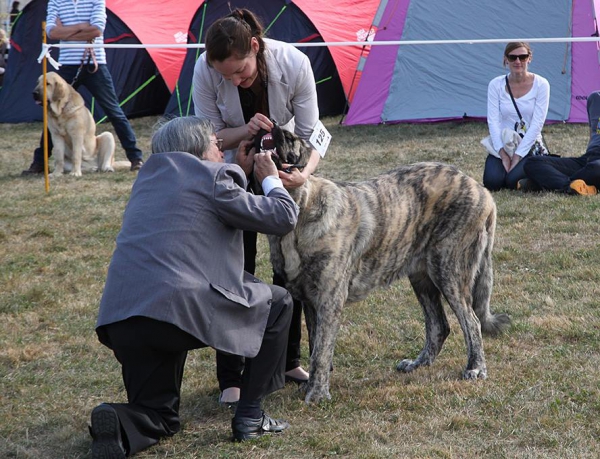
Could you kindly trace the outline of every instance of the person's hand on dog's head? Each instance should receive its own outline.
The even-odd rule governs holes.
[[[297,188],[301,186],[306,182],[307,178],[299,169],[288,164],[283,163],[282,166],[282,170],[278,170],[278,175],[282,182],[284,188],[288,189],[292,189]],[[291,167],[288,172],[284,171]]]
[[[253,142],[249,140],[243,140],[239,145],[236,155],[236,163],[240,166],[247,176],[248,176],[252,173],[254,165],[254,160],[255,150],[253,147]]]
[[[278,171],[274,162],[273,161],[269,152],[263,152],[254,154],[254,175],[260,184],[267,176],[271,176],[278,177]]]
[[[273,129],[273,122],[266,116],[260,113],[256,113],[250,120],[247,125],[248,134],[251,138],[255,137],[258,132],[263,129],[269,132]]]

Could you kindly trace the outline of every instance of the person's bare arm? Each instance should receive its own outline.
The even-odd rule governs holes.
[[[513,154],[513,156],[510,161],[510,169],[506,171],[509,172],[510,172],[510,170],[514,169],[514,168],[522,159],[522,157],[516,154]]]
[[[243,140],[252,139],[262,128],[270,132],[273,127],[273,124],[269,118],[257,112],[250,120],[248,123],[238,127],[226,128],[220,130],[217,134],[219,137],[224,139],[223,147],[225,150],[234,148]]]
[[[499,151],[501,161],[507,173],[508,172],[509,172],[513,166],[511,164],[511,158],[506,152],[504,148],[501,148]],[[512,156],[516,156],[518,155],[514,155]]]
[[[63,25],[59,18],[57,19],[55,27],[50,31],[49,38],[54,40],[75,41],[89,41],[102,35],[102,33],[98,27],[94,26],[87,22],[80,23],[67,26]]]

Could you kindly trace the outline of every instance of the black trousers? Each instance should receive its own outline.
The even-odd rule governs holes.
[[[582,179],[588,184],[600,188],[600,92],[596,91],[588,95],[587,106],[588,118],[590,129],[590,140],[585,154],[580,157],[559,157],[539,156],[531,157],[524,166],[524,170],[527,177],[535,182],[540,189],[570,192],[570,184],[573,180]]]
[[[122,375],[129,403],[111,403],[119,418],[127,451],[131,455],[157,443],[161,437],[171,436],[180,430],[179,410],[181,387],[188,350],[206,347],[204,343],[171,324],[143,317],[134,317],[129,319],[102,327],[112,350],[122,367]],[[265,333],[259,353],[255,358],[247,359],[241,387],[241,398],[245,400],[260,400],[268,394],[283,387],[284,379],[285,352],[292,309],[292,298],[286,290],[276,286],[270,286],[273,293],[273,299]]]
[[[526,174],[529,179],[533,180],[540,189],[545,190],[566,192],[570,192],[570,183],[574,180],[579,179],[583,180],[589,185],[600,187],[600,155],[586,155],[579,157],[560,157],[536,156],[529,158],[524,169]]]
[[[216,369],[219,386],[221,391],[231,387],[241,387],[243,370],[244,370],[244,358],[239,356],[221,353],[217,351],[216,358]],[[287,345],[285,372],[291,370],[300,366],[301,347],[302,317],[303,304],[300,300],[293,299],[293,309]],[[243,235],[244,247],[244,270],[255,275],[255,266],[257,250],[257,232],[244,231]],[[273,274],[273,284],[278,286],[285,287],[285,280],[280,276]]]

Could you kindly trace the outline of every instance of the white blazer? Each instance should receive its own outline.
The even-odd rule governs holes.
[[[266,47],[265,53],[268,75],[268,98],[270,117],[283,128],[295,133],[302,138],[308,140],[319,118],[316,86],[310,61],[306,55],[290,44],[270,39],[264,39]],[[196,116],[210,119],[216,127],[216,131],[230,127],[238,127],[245,124],[237,87],[208,65],[204,52],[196,62],[193,79],[193,99]],[[231,160],[226,153],[226,160]]]

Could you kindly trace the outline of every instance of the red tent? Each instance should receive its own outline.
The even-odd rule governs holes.
[[[194,0],[178,0],[174,1],[156,0],[133,1],[129,0],[106,0],[106,7],[122,20],[139,40],[143,44],[187,44],[187,34],[188,28],[202,1]],[[148,48],[147,51],[151,56],[168,88],[172,93],[187,51],[183,48],[178,49],[172,48]]]
[[[204,32],[214,20],[227,14],[231,8],[241,7],[264,12],[266,16],[261,18],[266,26],[287,21],[286,26],[295,27],[294,20],[308,20],[316,30],[317,37],[299,37],[303,41],[365,41],[371,30],[373,18],[380,4],[379,0],[331,0],[327,2],[276,0],[106,0],[108,16],[105,38],[106,43],[126,44],[130,43],[168,45],[198,42],[190,31],[192,24],[202,15],[202,28]],[[189,74],[183,75],[182,70],[188,51],[184,48],[165,48],[128,49],[107,49],[108,63],[118,96],[122,100],[128,100],[122,107],[128,116],[140,116],[163,113],[171,94],[182,84],[190,80]],[[40,108],[33,103],[30,93],[41,70],[37,57],[41,50],[41,24],[44,19],[47,0],[32,0],[23,10],[14,26],[9,63],[0,95],[0,122],[24,122],[40,120],[42,116]],[[329,46],[329,51],[335,67],[328,73],[343,89],[342,97],[348,97],[356,86],[353,82],[360,58],[365,52],[362,46]],[[323,100],[334,93],[324,87],[319,96]],[[289,14],[290,10],[300,11],[304,19]],[[281,34],[283,27],[279,23],[280,36],[271,36],[288,42]],[[53,48],[52,54],[55,58],[59,53]],[[91,100],[83,89],[84,99]]]
[[[129,0],[107,0],[107,7],[120,17],[143,44],[181,44],[187,42],[187,32],[193,18],[201,6],[206,3],[209,9],[217,9],[223,4],[230,3],[232,7],[246,7],[252,10],[252,1],[216,1],[180,0],[176,2],[176,7],[169,1],[155,1],[133,2]],[[297,0],[290,2],[271,0],[271,3],[294,4],[311,20],[325,42],[350,42],[363,41],[374,33],[371,29],[372,20],[379,5],[380,0],[330,0],[326,2],[318,2],[307,0]],[[367,56],[361,46],[330,46],[329,50],[337,68],[346,96],[350,93],[360,55]],[[173,91],[185,56],[185,49],[169,49],[149,48],[148,50],[170,90]]]

